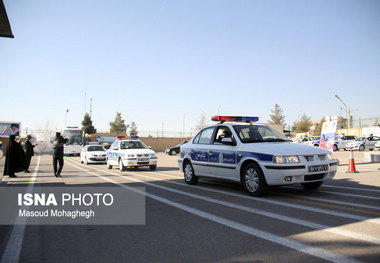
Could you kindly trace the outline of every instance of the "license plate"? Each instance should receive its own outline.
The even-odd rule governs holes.
[[[138,158],[138,161],[141,162],[145,161],[149,161],[149,158]]]
[[[321,172],[328,171],[328,165],[319,165],[317,166],[310,166],[308,169],[309,172]]]

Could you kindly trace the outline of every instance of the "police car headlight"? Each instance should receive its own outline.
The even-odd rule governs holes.
[[[328,160],[335,160],[335,159],[332,154],[331,152],[329,155],[328,153]]]
[[[276,163],[280,164],[287,163],[299,163],[300,161],[298,157],[296,156],[275,156],[273,160],[275,164]]]
[[[157,157],[157,154],[156,153],[152,153],[151,152],[150,157],[153,158]]]

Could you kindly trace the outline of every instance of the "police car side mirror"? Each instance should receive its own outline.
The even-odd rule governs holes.
[[[148,149],[152,149],[152,147],[150,146],[148,146]]]
[[[232,139],[233,138],[223,138],[221,141],[222,144],[230,145],[234,145],[234,143]]]

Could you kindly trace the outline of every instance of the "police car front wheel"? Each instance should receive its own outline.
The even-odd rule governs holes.
[[[249,195],[256,196],[261,196],[267,189],[267,184],[263,174],[261,170],[258,166],[258,165],[251,163],[246,166],[243,172],[242,177],[242,182],[244,189]]]
[[[194,185],[198,183],[199,178],[196,176],[195,175],[194,170],[190,162],[187,162],[184,167],[184,178],[186,183],[192,185]]]
[[[112,165],[110,163],[108,159],[107,158],[106,164],[108,169],[112,169]]]
[[[119,161],[119,170],[121,171],[125,171],[126,169],[126,167],[125,167],[123,162],[121,158]]]

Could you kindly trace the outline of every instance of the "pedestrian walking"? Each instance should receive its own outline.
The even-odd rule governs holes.
[[[8,143],[5,155],[5,163],[3,175],[7,175],[12,178],[18,177],[14,174],[16,173],[25,170],[25,154],[23,150],[21,145],[14,139],[16,139],[15,135],[11,135],[9,138],[9,143]]]
[[[0,141],[0,160],[4,157],[3,146],[3,142]]]
[[[32,145],[31,141],[32,137],[31,135],[27,135],[26,141],[24,143],[24,149],[26,157],[25,162],[25,173],[30,173],[29,168],[32,157],[33,155],[34,157],[34,145]]]
[[[56,132],[56,135],[51,141],[53,148],[53,165],[54,173],[55,177],[62,177],[61,174],[63,168],[64,162],[64,146],[68,141],[69,140],[60,135],[62,134],[60,132]],[[58,169],[57,168],[57,164],[59,164]]]

